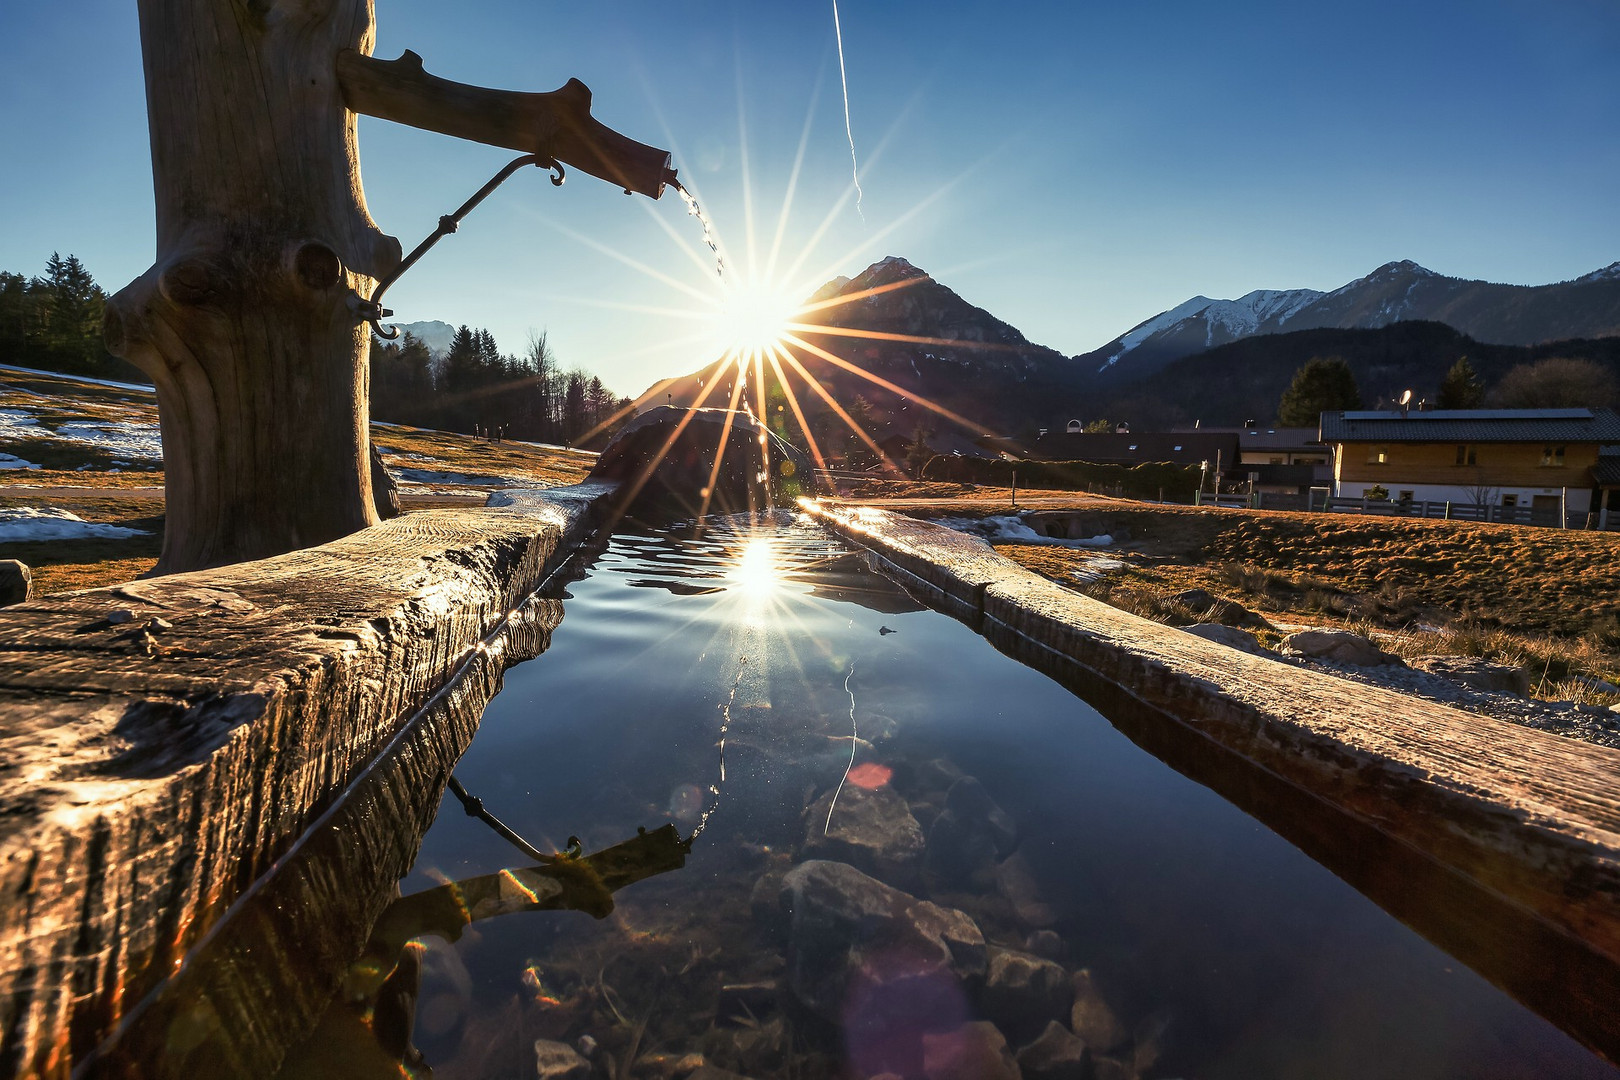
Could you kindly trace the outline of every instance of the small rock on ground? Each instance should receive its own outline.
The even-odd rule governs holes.
[[[14,559],[0,559],[0,607],[26,602],[34,596],[31,569],[21,561]]]
[[[1384,651],[1368,638],[1348,630],[1326,629],[1312,629],[1289,634],[1281,643],[1281,650],[1286,654],[1310,657],[1358,667],[1405,666],[1400,658]]]
[[[1202,623],[1180,628],[1186,632],[1213,642],[1251,654],[1260,655],[1268,653],[1253,633],[1239,628],[1218,623]]]

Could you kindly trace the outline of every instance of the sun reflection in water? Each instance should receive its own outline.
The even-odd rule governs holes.
[[[752,599],[764,599],[777,590],[782,578],[780,559],[773,539],[759,534],[746,540],[727,573],[728,580],[745,596]]]

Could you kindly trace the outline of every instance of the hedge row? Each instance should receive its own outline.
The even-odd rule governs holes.
[[[939,456],[926,463],[921,478],[1010,487],[1015,473],[1018,487],[1093,491],[1125,497],[1155,500],[1162,496],[1165,500],[1191,503],[1199,486],[1201,470],[1197,465],[1181,465],[1165,462],[1146,462],[1130,466],[1073,461],[1029,461],[1011,462],[973,458]]]

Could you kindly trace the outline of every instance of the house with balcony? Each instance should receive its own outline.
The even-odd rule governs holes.
[[[1385,498],[1398,502],[1446,502],[1518,509],[1528,507],[1539,517],[1557,517],[1561,509],[1570,523],[1584,523],[1588,513],[1598,511],[1613,456],[1604,450],[1620,445],[1620,416],[1607,409],[1548,409],[1324,412],[1320,422],[1320,441],[1333,449],[1333,488],[1337,498]]]

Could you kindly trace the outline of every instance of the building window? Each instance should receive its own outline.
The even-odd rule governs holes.
[[[1282,465],[1286,464],[1285,458],[1280,456],[1271,456],[1269,459],[1269,464],[1274,465]]]
[[[1127,447],[1129,451],[1134,452],[1138,449],[1138,444],[1131,444]]]
[[[1372,445],[1369,451],[1368,463],[1382,465],[1389,464],[1389,447],[1382,445]]]
[[[1565,445],[1551,445],[1544,447],[1541,465],[1546,466],[1563,466],[1565,454]]]
[[[1459,444],[1456,449],[1456,465],[1477,465],[1476,447],[1472,445]]]
[[[1183,450],[1183,446],[1181,444],[1177,444],[1173,446],[1173,450],[1178,452]]]
[[[1518,504],[1518,494],[1503,494],[1501,505],[1505,508],[1515,508]]]

